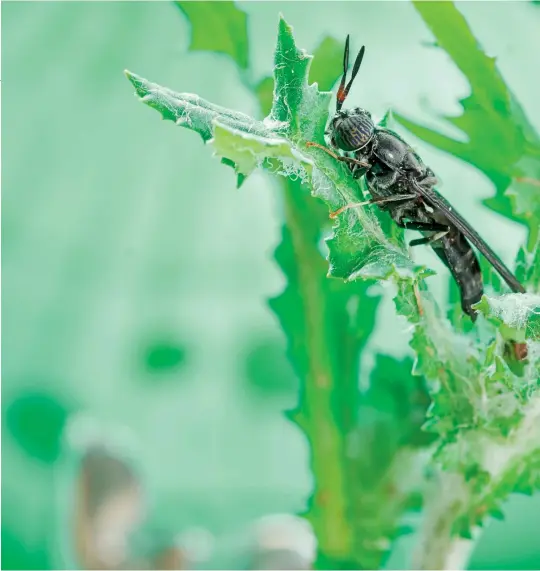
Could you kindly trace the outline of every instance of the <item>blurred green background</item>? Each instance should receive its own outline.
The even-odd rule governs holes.
[[[148,514],[142,535],[158,543],[190,527],[204,527],[216,535],[216,552],[206,566],[242,565],[247,526],[260,516],[281,512],[295,513],[304,509],[311,487],[306,440],[281,413],[297,403],[298,382],[285,354],[285,339],[266,301],[284,289],[284,278],[271,257],[280,237],[282,218],[279,191],[268,176],[258,171],[236,192],[233,171],[214,160],[195,134],[164,122],[137,101],[122,72],[125,67],[172,89],[196,93],[213,102],[255,115],[258,105],[229,59],[212,53],[188,53],[189,25],[178,9],[166,2],[3,2],[2,7],[3,168],[2,257],[3,282],[2,397],[2,568],[40,569],[73,567],[70,508],[75,492],[73,481],[82,441],[98,438],[122,450],[143,483]],[[362,76],[348,98],[381,116],[390,107],[451,132],[434,118],[434,111],[452,113],[458,110],[456,101],[467,93],[467,84],[445,53],[425,46],[431,35],[412,6],[405,2],[255,2],[238,4],[248,15],[251,63],[257,78],[271,71],[279,11],[294,26],[297,43],[311,52],[326,34],[341,40],[349,32],[355,46],[368,45]],[[480,42],[492,55],[535,126],[540,131],[538,67],[540,9],[531,3],[475,2],[458,4]],[[421,154],[443,181],[442,189],[510,265],[525,230],[481,206],[480,201],[492,194],[492,184],[474,168],[417,142]],[[540,567],[540,498],[512,497],[505,509],[506,521],[491,523],[473,556],[472,568],[535,568]],[[385,299],[368,349],[400,356],[407,352],[407,333],[397,328],[391,298]],[[441,297],[448,281],[434,255],[427,249],[414,254],[444,275],[430,282]],[[407,563],[412,537],[399,542],[387,566],[398,569]]]

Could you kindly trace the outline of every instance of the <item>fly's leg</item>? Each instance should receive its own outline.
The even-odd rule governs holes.
[[[363,206],[371,204],[376,204],[378,205],[386,203],[395,202],[406,202],[417,197],[417,195],[411,195],[395,195],[387,197],[381,198],[371,199],[363,202],[355,203],[348,204],[333,212],[329,215],[331,219],[336,218],[340,214],[349,209],[352,208]]]
[[[369,169],[372,165],[364,161],[348,157],[345,157],[338,155],[329,149],[317,143],[313,142],[306,142],[306,147],[314,147],[318,148],[322,150],[334,158],[335,160],[353,165],[356,165],[364,169]]]
[[[420,245],[425,245],[436,241],[445,236],[449,232],[449,228],[445,229],[430,236],[412,240],[409,242],[409,246],[412,247]]]
[[[421,245],[428,244],[440,239],[450,231],[449,227],[435,222],[402,221],[404,219],[395,219],[396,223],[401,227],[405,229],[424,231],[437,232],[432,236],[412,240],[409,244],[410,247]]]
[[[396,220],[396,222],[401,228],[413,230],[426,231],[440,232],[444,231],[445,233],[449,231],[449,227],[435,222],[423,222],[409,221],[405,222],[402,220]]]

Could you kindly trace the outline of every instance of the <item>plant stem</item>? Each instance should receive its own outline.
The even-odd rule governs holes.
[[[482,496],[478,497],[462,473],[440,472],[427,498],[424,519],[417,550],[413,558],[413,569],[461,570],[466,568],[480,530],[471,523],[472,540],[463,539],[455,534],[454,523],[462,516],[467,516],[476,505],[481,506],[486,504],[490,495],[503,497],[508,494],[508,489],[514,489],[523,471],[529,469],[527,458],[537,450],[540,439],[540,397],[535,397],[522,409],[523,415],[520,423],[508,437],[501,438],[487,437],[478,442],[478,467],[490,474],[490,483],[483,492]],[[458,446],[464,443],[454,443]]]
[[[451,473],[439,473],[438,478],[432,490],[427,503],[417,551],[413,556],[412,569],[461,570],[466,569],[475,541],[452,536],[452,525],[467,504],[469,494],[465,480],[461,474]]]
[[[317,249],[316,245],[306,238],[301,219],[302,213],[295,202],[294,193],[303,193],[301,185],[289,184],[283,184],[285,204],[285,221],[293,242],[298,272],[298,281],[304,308],[307,353],[310,357],[304,385],[304,392],[299,410],[294,419],[311,441],[311,466],[316,479],[310,507],[307,516],[311,522],[319,542],[319,551],[327,556],[342,558],[350,553],[352,539],[347,514],[347,503],[345,495],[345,477],[343,473],[343,440],[334,419],[332,402],[335,380],[327,348],[325,315],[326,311],[324,294],[321,290],[321,281],[326,279],[324,261]]]

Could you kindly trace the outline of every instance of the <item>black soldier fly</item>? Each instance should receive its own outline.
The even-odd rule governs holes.
[[[479,235],[464,219],[435,189],[437,178],[431,169],[425,165],[416,152],[396,133],[385,127],[375,125],[369,112],[359,107],[348,110],[341,110],[361,65],[365,50],[363,46],[355,61],[350,81],[346,83],[349,58],[349,36],[346,38],[343,65],[343,75],[337,95],[336,112],[326,133],[335,152],[310,141],[306,145],[319,147],[340,161],[347,162],[355,178],[365,177],[371,200],[346,206],[333,213],[332,218],[347,209],[368,204],[376,204],[383,210],[388,211],[392,219],[402,228],[420,231],[424,237],[410,241],[410,247],[428,243],[452,274],[460,290],[462,310],[474,321],[477,315],[471,306],[481,300],[483,292],[483,282],[479,262],[471,245],[475,246],[498,272],[513,292],[525,292],[524,288],[500,259]]]

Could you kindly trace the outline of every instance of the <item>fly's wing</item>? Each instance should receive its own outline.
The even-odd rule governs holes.
[[[513,292],[520,293],[525,293],[525,289],[522,285],[500,259],[480,236],[464,219],[453,207],[450,203],[439,194],[430,188],[419,184],[415,180],[413,184],[415,188],[425,201],[435,209],[442,211],[447,219],[479,250],[498,272]]]

